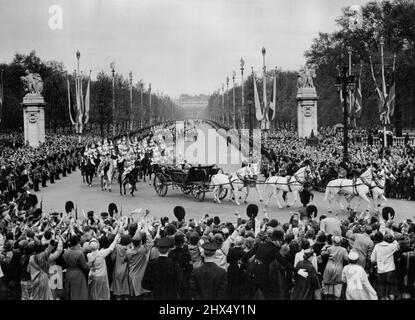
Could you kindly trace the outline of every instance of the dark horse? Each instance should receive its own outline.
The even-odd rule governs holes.
[[[121,161],[123,162],[117,162],[116,168],[118,173],[118,175],[117,180],[120,186],[120,194],[123,195],[122,192],[122,175],[124,171],[124,168],[125,160]]]
[[[126,193],[126,185],[129,184],[131,185],[131,190],[130,194],[133,196],[134,196],[134,192],[136,189],[136,185],[138,178],[139,173],[140,175],[140,168],[138,165],[138,161],[136,161],[134,167],[129,173],[125,174],[125,176],[121,178],[122,180],[120,186],[120,190],[122,185],[124,192],[124,196]]]
[[[86,179],[86,182],[91,188],[92,184],[92,180],[95,173],[95,169],[96,169],[94,164],[92,163],[90,159],[87,159],[84,168],[85,175]]]
[[[147,174],[149,176],[149,180],[151,180],[151,176],[153,172],[151,162],[152,152],[146,152],[143,159],[140,162],[140,168],[141,166],[140,175],[140,179],[143,179],[144,182],[146,182],[146,178]]]

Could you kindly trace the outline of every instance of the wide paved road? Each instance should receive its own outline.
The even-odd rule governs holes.
[[[82,217],[82,209],[86,211],[93,210],[97,214],[107,210],[109,203],[114,202],[126,215],[136,208],[148,208],[155,217],[169,216],[173,217],[173,208],[177,205],[182,205],[186,210],[186,217],[200,219],[206,212],[213,216],[219,216],[222,221],[235,221],[235,212],[237,211],[245,218],[246,204],[238,206],[231,202],[225,201],[220,204],[213,203],[212,193],[207,193],[205,202],[196,202],[189,196],[184,195],[180,190],[169,189],[166,197],[159,197],[149,182],[138,182],[135,197],[129,195],[121,196],[118,190],[118,185],[114,184],[112,193],[101,191],[98,178],[94,178],[92,189],[82,182],[82,178],[79,170],[60,180],[37,193],[39,200],[43,199],[43,208],[45,212],[57,211],[62,213],[66,201],[71,200],[78,206],[78,218]],[[395,209],[398,221],[408,218],[413,219],[415,214],[415,201],[389,200],[388,204]],[[287,222],[292,212],[299,208],[302,203],[298,203],[296,208],[288,208],[278,209],[274,200],[268,208],[268,213],[271,218],[276,218],[282,222]],[[323,201],[324,194],[316,192],[313,203],[319,210],[319,214],[327,212],[327,203]],[[258,194],[251,192],[247,203],[257,203],[261,210],[259,217],[263,217],[264,204],[259,202]],[[241,164],[234,164],[230,163],[219,165],[227,172],[234,172]],[[337,207],[333,202],[333,208],[339,216],[347,217]],[[210,127],[206,124],[199,128],[206,134]],[[265,186],[261,184],[260,189],[265,198]],[[186,142],[185,148],[191,147],[191,143]],[[202,141],[198,139],[199,147],[203,147]],[[289,194],[289,201],[293,198]]]

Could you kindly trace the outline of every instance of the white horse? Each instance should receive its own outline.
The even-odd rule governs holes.
[[[265,180],[266,186],[266,190],[268,193],[268,198],[264,206],[267,207],[272,197],[275,196],[277,204],[281,210],[282,206],[277,197],[280,191],[291,192],[294,194],[294,199],[292,203],[286,205],[289,207],[295,205],[298,199],[299,192],[304,188],[304,184],[308,181],[311,181],[314,177],[312,173],[309,165],[301,168],[292,176],[287,176],[283,177],[279,176],[272,176]],[[269,188],[273,188],[272,192],[269,192]],[[284,199],[285,203],[288,200]]]
[[[384,168],[377,174],[373,178],[370,184],[369,191],[371,191],[373,200],[373,208],[375,211],[377,207],[383,207],[388,200],[384,195],[385,189],[386,180],[389,179],[395,180],[396,178],[388,169]],[[351,202],[355,195],[350,195],[347,199],[349,206]],[[352,210],[356,210],[360,206],[361,198],[360,196],[357,206]]]
[[[210,184],[214,186],[213,191],[214,198],[214,202],[221,203],[219,196],[223,189],[228,189],[228,195],[232,195],[230,199],[234,200],[237,205],[240,205],[239,201],[238,192],[239,190],[237,186],[243,184],[236,173],[226,174],[219,173],[212,176]]]
[[[379,178],[374,178],[373,182],[375,185],[372,190],[374,208],[379,207],[383,207],[388,200],[387,199],[384,194],[385,190],[385,184],[387,179],[397,180],[396,179],[396,178],[389,170],[385,168],[379,174]],[[384,201],[377,203],[377,202],[379,198]]]
[[[359,206],[362,198],[368,205],[367,209],[369,210],[371,204],[369,199],[367,195],[370,191],[376,187],[373,180],[374,179],[373,175],[372,168],[369,168],[358,178],[354,180],[348,179],[336,179],[329,182],[326,188],[325,196],[324,200],[329,202],[328,212],[331,212],[331,201],[335,198],[341,209],[344,210],[344,206],[340,201],[340,195],[347,195],[348,199],[347,201],[349,205],[353,197],[358,196],[360,197],[359,202]]]
[[[256,182],[258,175],[257,165],[255,167],[253,163],[249,165],[242,168],[238,169],[236,173],[240,180],[243,181],[243,186],[238,189],[239,193],[240,191],[241,193],[243,188],[246,188],[244,203],[247,203],[247,197],[248,199],[250,189],[255,189],[257,192],[259,196],[260,200],[260,202],[263,202],[262,196],[258,186]]]

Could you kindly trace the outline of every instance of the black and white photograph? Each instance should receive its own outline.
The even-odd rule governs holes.
[[[126,300],[141,307],[158,305],[154,313],[165,318],[204,316],[253,316],[263,311],[259,301],[282,300],[323,300],[325,304],[355,300],[415,300],[415,2],[411,0],[67,0],[0,0],[0,300]]]

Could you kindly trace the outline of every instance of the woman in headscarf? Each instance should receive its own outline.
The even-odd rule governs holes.
[[[113,280],[111,286],[111,290],[115,296],[117,300],[121,300],[125,298],[130,294],[128,272],[127,254],[127,250],[128,246],[131,242],[131,236],[127,234],[121,236],[120,244],[116,244],[115,249],[112,253],[111,258],[115,263],[113,273]]]
[[[106,262],[105,258],[114,250],[117,243],[120,238],[120,234],[118,232],[118,226],[116,229],[116,235],[114,240],[108,248],[104,249],[99,249],[100,245],[98,240],[94,238],[95,239],[90,240],[89,244],[91,252],[87,254],[88,265],[90,269],[88,278],[89,294],[89,300],[110,300],[110,290]]]
[[[71,300],[88,300],[88,288],[86,278],[86,273],[88,268],[86,262],[85,255],[81,248],[79,244],[79,240],[78,236],[74,235],[69,238],[70,246],[63,254],[63,259],[67,268],[64,283],[64,287],[65,295],[66,299]]]
[[[344,267],[342,273],[342,281],[347,284],[346,295],[346,300],[378,300],[376,292],[369,282],[368,277],[363,267],[358,264],[359,254],[356,250],[352,249],[348,255],[349,264]]]
[[[40,242],[35,244],[35,254],[30,257],[28,266],[28,270],[31,276],[32,284],[33,282],[32,300],[53,300],[53,295],[49,285],[49,263],[48,259],[54,248],[50,243],[46,249],[47,250],[43,250],[43,247]]]
[[[142,281],[149,259],[150,253],[154,243],[148,230],[145,224],[143,229],[137,228],[133,237],[132,240],[133,247],[128,249],[127,252],[126,258],[128,262],[129,273],[130,289],[130,296],[136,299],[139,297],[142,298],[146,294],[150,292],[142,287]],[[158,237],[160,229],[159,227],[157,233],[155,237]]]
[[[342,288],[343,284],[342,279],[342,272],[344,263],[348,261],[348,257],[347,250],[340,245],[341,241],[341,236],[333,236],[333,245],[322,249],[321,254],[323,256],[328,256],[328,261],[324,271],[323,278],[323,288],[324,294],[330,298],[339,299],[341,298]]]

